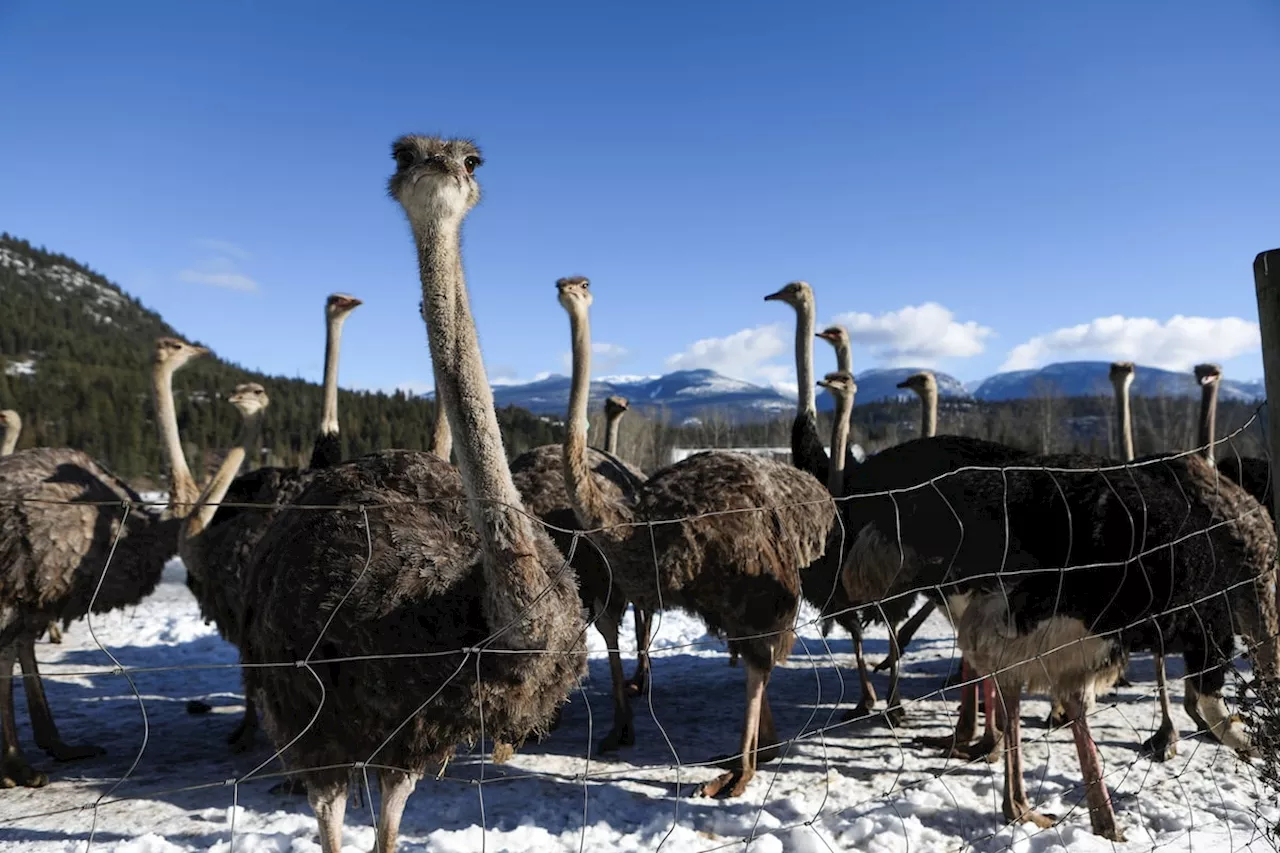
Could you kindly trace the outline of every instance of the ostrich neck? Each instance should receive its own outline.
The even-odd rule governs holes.
[[[623,414],[619,413],[612,416],[607,416],[606,422],[605,449],[607,453],[616,456],[620,423]]]
[[[324,374],[323,405],[320,431],[322,435],[339,435],[338,411],[338,370],[342,330],[346,315],[335,315],[327,318]]]
[[[1122,382],[1115,384],[1115,395],[1118,414],[1117,422],[1118,434],[1118,444],[1122,451],[1124,461],[1128,462],[1134,460],[1134,452],[1131,420],[1130,401],[1128,383]]]
[[[835,397],[835,409],[832,432],[830,464],[827,487],[833,497],[841,497],[844,492],[844,475],[846,455],[850,429],[850,422],[853,400],[851,396],[842,395]]]
[[[187,518],[180,535],[185,538],[199,535],[207,528],[245,459],[251,454],[256,454],[259,446],[262,416],[260,412],[244,417],[244,432],[241,445],[230,449],[216,473],[196,500],[194,509]]]
[[[450,462],[452,451],[452,434],[439,389],[439,378],[433,367],[434,379],[436,390],[436,398],[429,452],[446,462]]]
[[[1210,382],[1202,387],[1199,430],[1199,444],[1203,449],[1204,457],[1212,464],[1215,458],[1215,452],[1213,444],[1215,438],[1216,416],[1216,407],[1218,392],[1218,382]]]
[[[935,389],[930,388],[921,393],[922,416],[921,433],[922,437],[932,437],[936,435],[938,394]]]
[[[836,346],[837,367],[838,371],[845,372],[852,375],[852,365],[851,346],[846,343],[842,342]]]
[[[816,394],[813,373],[813,344],[815,320],[813,306],[805,299],[795,308],[797,316],[795,346],[796,369],[799,395],[798,402],[798,414],[816,416]]]
[[[188,467],[181,444],[172,386],[173,370],[163,365],[155,365],[152,376],[158,430],[160,439],[169,463],[171,474],[171,491],[169,505],[170,515],[183,518],[191,512],[191,506],[199,491]]]
[[[491,389],[485,373],[475,325],[470,311],[460,253],[461,218],[416,223],[423,301],[430,351],[437,382],[437,400],[444,406],[453,434],[458,437],[456,449],[459,473],[468,496],[468,511],[480,538],[486,589],[484,607],[486,619],[495,630],[503,630],[502,642],[513,647],[544,647],[551,617],[544,613],[537,619],[536,601],[550,581],[540,559],[532,528],[507,464]]]
[[[12,454],[16,447],[19,436],[20,429],[13,425],[6,424],[3,435],[3,439],[0,443],[0,456],[6,456]]]
[[[563,462],[566,488],[580,522],[591,528],[604,528],[627,523],[631,520],[629,514],[603,494],[593,475],[587,456],[588,406],[590,388],[590,329],[586,309],[575,306],[569,312],[572,343],[572,376]]]

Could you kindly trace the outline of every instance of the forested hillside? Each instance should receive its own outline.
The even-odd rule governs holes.
[[[37,248],[7,234],[0,234],[0,408],[16,409],[25,422],[19,447],[67,446],[85,450],[122,475],[143,485],[160,482],[162,459],[156,435],[149,385],[149,365],[154,338],[161,335],[184,335],[98,273],[68,257]],[[317,384],[247,370],[212,356],[196,360],[174,377],[181,432],[193,469],[199,471],[235,440],[238,416],[223,400],[236,383],[256,380],[267,387],[271,400],[264,431],[265,461],[270,464],[305,463],[319,420],[321,389]],[[434,403],[397,393],[340,392],[341,433],[346,454],[357,454],[386,447],[427,448]],[[498,412],[510,453],[560,439],[557,427],[526,411],[511,406]],[[193,341],[217,350],[217,341]]]

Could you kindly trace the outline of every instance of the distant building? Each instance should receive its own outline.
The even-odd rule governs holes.
[[[672,447],[666,464],[674,464],[694,454],[707,450],[715,450],[768,457],[784,463],[791,463],[791,446],[773,446],[771,447],[722,447],[718,448],[704,447],[687,448],[683,447]],[[865,460],[866,454],[862,447],[854,442],[851,446],[852,455],[859,463]],[[824,449],[829,453],[829,446],[824,445]]]

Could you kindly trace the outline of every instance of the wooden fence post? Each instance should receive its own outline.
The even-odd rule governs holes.
[[[1267,400],[1267,442],[1273,492],[1272,516],[1280,521],[1280,456],[1280,248],[1258,253],[1253,266],[1261,336],[1265,385]]]

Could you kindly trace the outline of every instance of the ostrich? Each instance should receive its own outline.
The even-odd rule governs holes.
[[[1001,470],[966,470],[897,496],[895,513],[868,522],[854,542],[849,562],[864,583],[918,583],[945,597],[965,659],[980,676],[994,675],[1005,747],[1004,817],[1010,821],[1031,821],[1044,828],[1054,821],[1032,810],[1022,779],[1019,704],[1023,689],[1047,691],[1066,707],[1077,745],[1094,833],[1120,840],[1086,718],[1096,691],[1114,682],[1129,651],[1158,648],[1169,640],[1181,646],[1190,674],[1185,683],[1208,730],[1223,743],[1242,752],[1252,749],[1240,723],[1229,715],[1221,695],[1235,626],[1254,644],[1255,665],[1265,680],[1276,677],[1275,533],[1260,506],[1242,490],[1219,478],[1199,456],[1155,457],[1119,471],[1105,469],[1109,460],[1084,455],[1031,458]],[[904,444],[876,455],[907,463]]]
[[[1222,369],[1216,364],[1201,364],[1195,366],[1195,375],[1201,387],[1201,404],[1199,420],[1199,444],[1210,464],[1214,464],[1221,473],[1243,487],[1271,513],[1273,506],[1273,494],[1270,461],[1265,458],[1240,456],[1234,449],[1220,459],[1215,458],[1215,434],[1217,399]]]
[[[791,306],[796,314],[795,350],[798,391],[797,412],[792,431],[792,461],[796,467],[813,475],[820,483],[830,484],[830,461],[818,435],[812,345],[815,336],[825,339],[836,349],[838,371],[852,373],[851,347],[847,330],[836,324],[815,335],[815,299],[811,286],[804,281],[792,281],[779,290],[764,297],[766,301],[781,301]],[[839,581],[839,556],[834,554],[808,567],[801,575],[804,597],[821,612],[824,636],[829,632],[831,621],[838,622],[851,635],[860,687],[859,704],[844,715],[847,721],[870,715],[878,698],[869,676],[863,648],[862,617],[852,601],[847,598]],[[858,463],[848,449],[842,468],[846,480]],[[896,656],[891,668],[891,696],[897,686]],[[888,718],[893,721],[900,714],[891,705]],[[832,493],[838,496],[846,491],[842,488]],[[831,544],[838,549],[841,541],[837,540]],[[901,616],[896,611],[891,614],[876,615]]]
[[[572,556],[571,563],[578,577],[580,597],[608,649],[613,701],[613,725],[599,745],[600,751],[610,752],[635,743],[632,712],[627,693],[641,693],[648,671],[639,660],[634,681],[639,689],[633,690],[625,679],[619,645],[619,625],[628,605],[628,597],[618,584],[615,575],[617,568],[604,559],[592,536],[582,538],[575,544],[575,532],[584,529],[574,511],[565,483],[563,445],[556,444],[537,447],[522,454],[511,463],[512,478],[528,510],[542,521],[561,553]],[[604,402],[608,425],[604,453],[594,448],[588,450],[592,475],[598,487],[614,500],[632,500],[645,477],[641,472],[618,459],[609,446],[616,448],[617,422],[627,405],[621,398],[610,397]],[[638,650],[643,653],[649,637],[641,635],[641,613],[637,608],[636,623]]]
[[[700,617],[711,632],[727,637],[731,648],[736,646],[744,664],[747,692],[741,749],[726,773],[696,789],[699,796],[740,796],[754,776],[758,760],[776,749],[777,738],[765,691],[772,668],[790,654],[801,589],[800,571],[823,554],[834,520],[834,506],[824,486],[807,473],[765,458],[722,451],[702,451],[656,473],[638,488],[633,500],[617,500],[598,486],[586,447],[587,408],[590,380],[589,282],[582,276],[557,280],[558,299],[570,317],[573,366],[564,454],[565,480],[578,519],[601,547],[619,585],[634,603],[650,612],[663,607],[679,607]]]
[[[0,436],[0,457],[11,455],[15,451],[22,427],[22,421],[20,415],[14,409],[0,410],[0,427],[3,427],[3,432]],[[61,644],[63,638],[60,626],[56,621],[50,621],[47,627],[47,634],[50,641],[55,644]]]
[[[1123,462],[1134,461],[1134,446],[1131,411],[1130,388],[1135,377],[1135,364],[1129,361],[1118,361],[1111,364],[1109,370],[1109,380],[1112,384],[1117,407],[1117,447],[1121,449]],[[1162,654],[1157,654],[1154,659],[1163,717],[1161,731],[1173,731],[1168,711],[1168,696],[1165,684],[1165,670]],[[1065,724],[1065,709],[1055,708],[1050,717],[1049,726]],[[1164,754],[1160,748],[1159,733],[1156,738],[1143,745],[1155,756]],[[1131,683],[1122,671],[1114,683],[1116,687],[1131,687]]]
[[[9,409],[0,410],[0,427],[3,427],[3,433],[0,437],[0,457],[11,455],[15,451],[22,427],[22,421],[17,411]]]
[[[90,612],[99,613],[137,603],[156,587],[166,562],[176,552],[178,527],[194,499],[194,484],[180,447],[171,386],[172,373],[207,350],[173,338],[159,338],[156,344],[152,380],[162,441],[167,452],[173,479],[168,510],[162,514],[149,509],[128,485],[83,452],[62,448],[35,448],[0,457],[0,563],[4,573],[0,589],[0,715],[3,743],[0,787],[43,787],[48,777],[31,766],[19,747],[13,700],[12,670],[15,661],[21,665],[36,745],[59,762],[100,755],[102,749],[89,745],[71,746],[61,740],[46,698],[35,658],[34,642],[52,620],[67,623]]]
[[[642,695],[646,690],[650,668],[648,649],[650,638],[650,615],[637,607],[634,611],[636,645],[637,651],[637,667],[632,677],[627,683],[627,688],[632,695]],[[606,430],[605,441],[605,452],[618,459],[618,443],[621,418],[629,409],[629,401],[624,397],[613,395],[605,399]],[[580,581],[583,575],[579,572]]]
[[[241,583],[242,563],[275,514],[304,488],[310,471],[332,466],[340,454],[338,410],[338,372],[342,330],[347,317],[363,302],[349,294],[335,293],[327,297],[324,310],[326,334],[321,425],[311,454],[311,469],[263,466],[236,478],[241,459],[258,455],[257,443],[260,427],[260,412],[268,404],[264,388],[252,382],[237,387],[234,403],[245,415],[245,407],[255,408],[247,416],[243,448],[233,449],[219,470],[217,487],[211,480],[200,511],[191,515],[179,536],[179,552],[187,569],[187,582],[206,621],[213,621],[221,637],[239,648],[241,636],[240,613],[243,605]],[[229,735],[229,742],[237,752],[251,747],[257,727],[257,714],[250,691],[246,690],[244,711],[240,721]]]
[[[439,401],[448,416],[458,461],[457,469],[430,452],[383,450],[317,472],[289,510],[276,516],[247,563],[243,659],[256,670],[251,682],[263,720],[287,767],[305,780],[325,853],[339,851],[349,769],[358,762],[377,763],[381,795],[376,851],[394,850],[405,802],[426,768],[445,764],[458,743],[489,738],[518,746],[529,735],[540,734],[586,670],[585,624],[573,573],[548,537],[531,522],[512,481],[483,364],[462,269],[459,229],[480,194],[473,172],[483,161],[469,141],[404,136],[392,146],[396,167],[388,189],[407,214],[418,251],[424,309]]]

